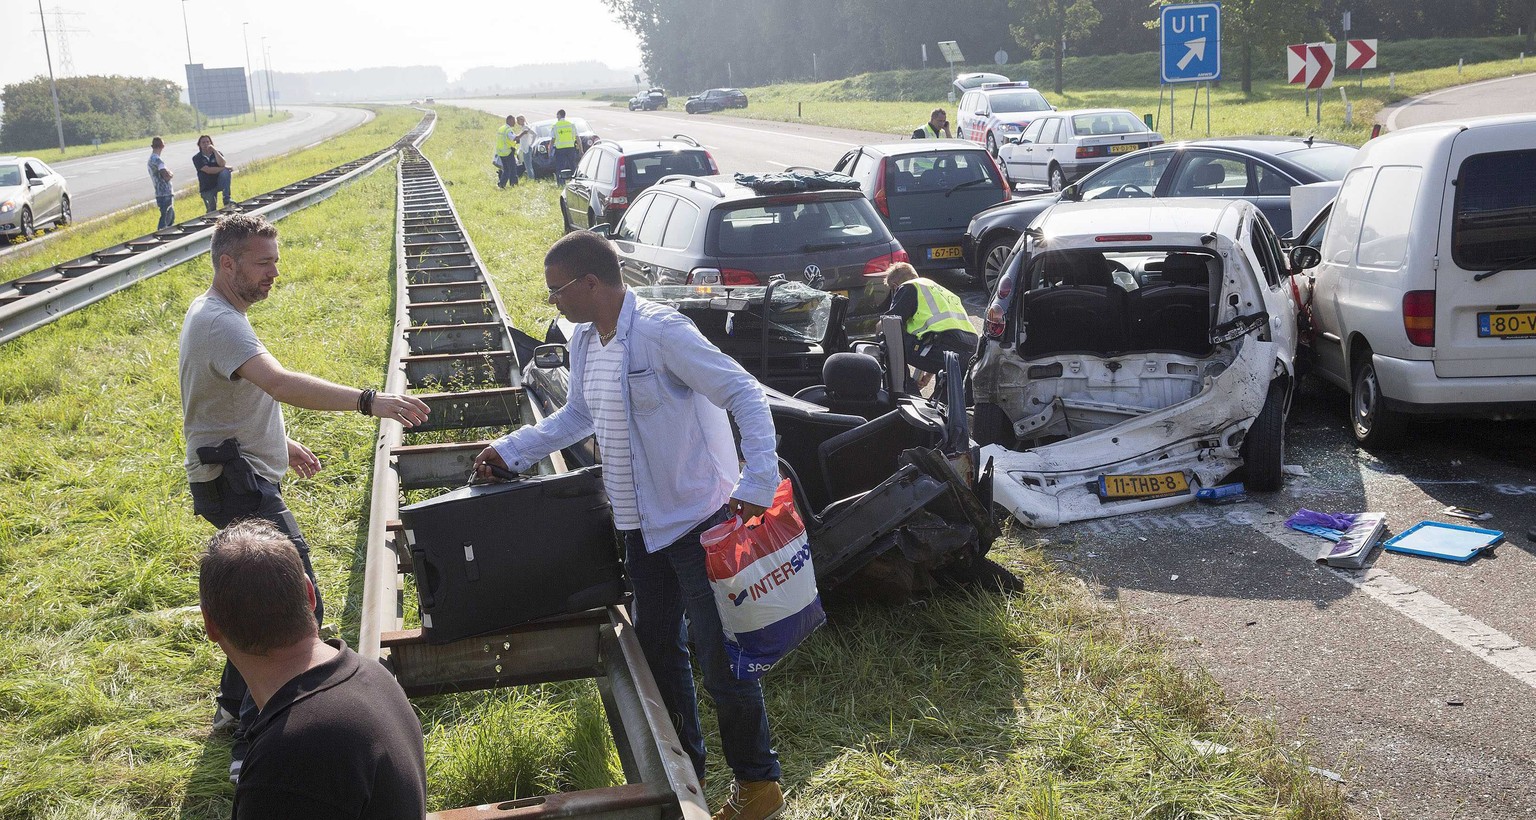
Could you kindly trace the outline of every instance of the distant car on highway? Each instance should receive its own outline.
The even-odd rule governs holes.
[[[529,126],[534,130],[536,136],[531,156],[526,160],[529,173],[534,179],[555,174],[554,157],[552,145],[554,118],[533,123]],[[599,139],[597,135],[583,118],[569,116],[569,120],[576,129],[580,148],[583,152]]]
[[[1024,132],[999,147],[997,157],[1010,182],[1028,185],[1045,185],[1058,192],[1068,184],[1121,155],[1164,143],[1164,137],[1153,130],[1131,111],[1122,109],[1082,109],[1042,115],[1030,123]]]
[[[746,108],[748,103],[745,93],[738,89],[730,88],[717,88],[708,90],[700,94],[689,97],[685,104],[685,111],[690,114],[707,113],[728,108]]]
[[[628,105],[630,111],[641,110],[655,110],[668,108],[668,98],[664,90],[658,87],[654,87],[630,98]]]
[[[68,224],[72,217],[69,195],[64,177],[35,157],[0,156],[0,236],[24,240],[35,232],[39,225],[52,222],[61,227]]]
[[[1028,81],[1013,82],[987,83],[965,93],[958,107],[955,136],[985,145],[990,153],[996,157],[1000,145],[1013,137],[1020,135],[1040,113],[1055,110],[1040,92],[1030,87]]]
[[[979,212],[968,227],[965,240],[966,267],[972,276],[990,289],[1020,236],[1033,220],[1058,201],[1188,196],[1244,199],[1257,204],[1277,233],[1283,236],[1292,232],[1290,189],[1299,184],[1341,180],[1358,150],[1352,146],[1310,138],[1255,136],[1206,139],[1167,144],[1141,150],[1109,162],[1061,192],[1024,198]]]
[[[1011,198],[1010,188],[993,159],[982,147],[966,140],[929,140],[924,139],[865,145],[846,153],[833,169],[855,179],[909,256],[911,264],[920,269],[948,269],[964,266],[962,242],[965,228],[976,213]]]
[[[612,141],[600,139],[588,149],[571,180],[564,187],[560,206],[564,229],[569,232],[578,228],[589,228],[602,223],[616,225],[636,196],[666,176],[677,175],[706,176],[720,173],[712,155],[689,136],[678,134],[669,139]]]

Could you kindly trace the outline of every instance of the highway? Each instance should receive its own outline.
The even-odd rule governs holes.
[[[243,190],[240,185],[239,169],[242,165],[304,148],[369,121],[373,116],[372,111],[356,108],[303,106],[283,108],[293,114],[289,119],[269,125],[214,136],[216,145],[235,169],[233,188],[236,200],[263,192]],[[147,139],[143,148],[51,163],[66,178],[75,220],[82,221],[153,200],[152,190],[146,166],[149,150]],[[161,154],[175,177],[174,182],[178,191],[197,185],[191,159],[197,152],[195,139],[169,143]]]
[[[1058,568],[1079,576],[1098,600],[1162,634],[1180,665],[1210,672],[1238,711],[1276,721],[1283,744],[1302,743],[1295,756],[1339,776],[1352,802],[1365,816],[1411,818],[1529,818],[1536,809],[1536,624],[1529,615],[1536,592],[1536,546],[1525,535],[1536,523],[1536,426],[1528,422],[1452,422],[1417,425],[1402,452],[1373,454],[1356,447],[1348,431],[1347,398],[1341,391],[1309,382],[1302,388],[1288,426],[1288,463],[1296,466],[1282,490],[1224,506],[1185,505],[1154,514],[1112,518],[1023,533],[1021,538],[1053,557]],[[668,111],[635,112],[582,100],[453,100],[494,114],[547,118],[560,106],[588,120],[600,136],[623,139],[689,134],[709,148],[724,172],[778,170],[791,164],[828,168],[856,143],[891,139],[886,135]],[[1466,564],[1382,552],[1368,571],[1343,572],[1321,567],[1313,559],[1325,541],[1287,529],[1282,522],[1297,510],[1386,513],[1392,535],[1424,520],[1467,524],[1443,513],[1450,504],[1487,510],[1494,516],[1475,525],[1506,531],[1508,542]],[[1407,107],[1397,124],[1536,107],[1536,82],[1529,79],[1478,85]],[[957,273],[938,277],[978,313],[986,298]]]

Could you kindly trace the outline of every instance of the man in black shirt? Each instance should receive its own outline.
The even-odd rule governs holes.
[[[221,152],[215,148],[211,135],[202,135],[198,141],[199,153],[195,155],[193,160],[199,183],[199,191],[208,212],[215,211],[218,198],[222,192],[225,209],[231,206],[231,185],[232,171]]]
[[[232,819],[291,818],[364,818],[370,820],[421,820],[425,815],[425,779],[422,725],[393,676],[376,662],[359,656],[339,640],[321,642],[313,614],[316,593],[288,536],[263,519],[247,519],[223,529],[212,538],[200,561],[200,599],[206,632],[242,675],[260,712],[247,736],[250,744],[236,788]]]

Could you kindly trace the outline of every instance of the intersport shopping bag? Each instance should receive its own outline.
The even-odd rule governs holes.
[[[725,633],[726,647],[732,673],[739,680],[758,680],[826,620],[817,589],[806,529],[795,508],[791,484],[787,478],[778,487],[773,504],[753,526],[735,517],[705,532],[700,538],[707,555],[707,570]]]

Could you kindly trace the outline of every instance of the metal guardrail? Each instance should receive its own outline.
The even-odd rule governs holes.
[[[441,644],[428,644],[421,629],[403,630],[405,574],[412,568],[407,536],[397,519],[402,491],[452,488],[463,484],[484,441],[405,444],[406,433],[398,422],[384,420],[376,443],[358,653],[384,659],[409,697],[583,678],[596,679],[626,781],[624,785],[531,797],[437,812],[434,820],[503,820],[564,817],[703,820],[709,816],[701,786],[679,741],[624,609],[616,606],[542,620],[492,634]],[[398,393],[412,391],[432,408],[428,423],[409,431],[412,436],[536,423],[541,413],[525,393],[504,305],[433,166],[412,146],[402,150],[397,204],[395,319],[384,389]],[[567,467],[557,453],[538,465],[541,473],[563,472]],[[443,392],[465,383],[474,389]]]
[[[189,219],[181,223],[0,284],[0,343],[6,342],[208,251],[218,212]],[[432,132],[437,114],[428,110],[421,121],[391,147],[275,190],[237,203],[237,209],[276,220],[326,199],[342,187],[379,169],[403,147],[418,146]]]

